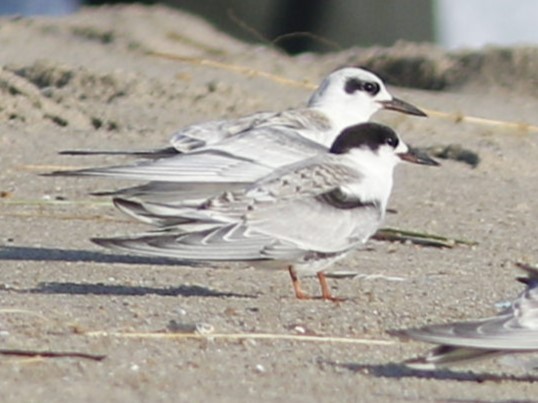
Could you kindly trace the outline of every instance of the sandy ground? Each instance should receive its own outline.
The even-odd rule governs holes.
[[[422,77],[444,77],[442,92],[391,87],[392,93],[428,109],[538,125],[536,87],[532,72],[538,60],[533,49],[498,52],[458,59],[427,47],[401,44],[391,49],[349,50],[338,54],[290,58],[266,47],[253,47],[227,37],[200,20],[163,8],[126,7],[85,11],[62,20],[2,19],[0,26],[0,217],[0,348],[105,355],[101,362],[82,357],[34,359],[0,356],[0,387],[2,402],[61,401],[331,401],[532,401],[538,393],[534,375],[493,361],[431,373],[410,371],[398,363],[428,349],[426,344],[396,340],[385,331],[437,322],[471,319],[495,313],[494,303],[513,298],[522,287],[515,282],[514,260],[533,261],[537,255],[535,212],[538,206],[536,134],[520,129],[472,124],[453,119],[418,119],[381,111],[375,118],[396,128],[409,143],[422,146],[459,144],[479,154],[482,162],[474,169],[460,162],[444,161],[441,169],[399,165],[387,225],[478,241],[479,246],[442,249],[374,241],[339,265],[375,277],[331,281],[335,294],[350,299],[339,305],[317,301],[300,302],[294,299],[287,273],[240,268],[187,267],[161,260],[115,254],[91,244],[89,237],[138,231],[142,227],[117,213],[107,201],[89,198],[90,191],[114,188],[121,184],[100,180],[39,177],[36,173],[60,166],[88,166],[124,161],[115,157],[80,159],[57,155],[58,150],[80,148],[144,148],[165,145],[172,131],[189,123],[299,105],[308,98],[310,90],[218,68],[148,56],[150,50],[244,66],[289,78],[317,82],[325,73],[343,64],[394,58]],[[111,332],[166,332],[170,325],[210,324],[216,333],[266,333],[297,336],[303,328],[312,335],[371,340],[367,344],[273,339],[266,340],[127,338]],[[317,294],[317,282],[306,280],[305,287]]]

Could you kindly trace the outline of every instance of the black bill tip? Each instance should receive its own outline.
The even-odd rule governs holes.
[[[416,116],[427,117],[427,114],[418,108],[411,104],[407,102],[397,98],[393,98],[392,100],[386,101],[380,101],[380,103],[384,109],[396,111]]]

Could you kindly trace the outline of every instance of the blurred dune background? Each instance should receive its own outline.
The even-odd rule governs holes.
[[[513,2],[502,0],[406,0],[403,8],[400,0],[230,0],[170,0],[154,1],[76,0],[1,0],[0,5],[0,14],[39,15],[64,15],[75,12],[83,5],[92,6],[123,3],[164,4],[204,17],[221,30],[242,40],[252,42],[273,43],[292,54],[310,51],[321,52],[340,50],[352,46],[389,46],[399,40],[435,43],[447,49],[466,47],[476,48],[486,45],[496,45],[533,44],[538,42],[538,32],[535,28],[535,22],[538,16],[538,2],[531,0],[520,0]]]

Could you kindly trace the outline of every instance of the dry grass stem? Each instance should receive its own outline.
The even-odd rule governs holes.
[[[267,79],[279,84],[284,85],[311,90],[317,89],[317,85],[309,81],[305,80],[300,81],[269,73],[240,65],[219,62],[214,60],[183,56],[175,54],[160,52],[148,52],[149,55],[190,64],[220,69],[251,77],[257,77]],[[480,125],[485,125],[507,130],[522,132],[538,132],[538,126],[525,123],[512,122],[490,119],[440,111],[424,108],[420,108],[432,117],[448,120],[458,123],[470,123]]]
[[[23,357],[27,357],[30,359],[60,358],[77,358],[90,360],[97,361],[101,361],[107,356],[103,355],[78,352],[73,352],[69,351],[65,352],[61,351],[20,350],[4,349],[0,349],[0,355],[6,356]]]
[[[224,334],[214,333],[210,334],[182,333],[148,332],[120,332],[92,331],[84,334],[91,337],[108,337],[129,338],[152,339],[213,339],[236,340],[245,340],[249,339],[264,340],[281,340],[305,342],[337,343],[352,344],[375,345],[394,345],[395,341],[387,340],[365,339],[340,337],[279,334],[253,333],[238,333]]]
[[[70,170],[81,169],[92,168],[89,166],[85,166],[87,167],[81,166],[49,165],[24,164],[26,165],[20,165],[16,166],[17,170],[35,173],[39,174],[43,174],[48,173],[54,171],[59,171]]]
[[[317,86],[306,81],[299,81],[291,79],[258,70],[242,66],[241,65],[229,64],[208,59],[204,59],[184,56],[160,52],[149,52],[148,54],[152,56],[173,60],[186,63],[225,70],[251,77],[258,77],[268,79],[274,82],[284,85],[309,89],[314,90]]]
[[[376,240],[398,242],[409,242],[424,246],[441,247],[452,248],[459,245],[474,246],[478,244],[477,242],[473,241],[447,237],[439,235],[393,228],[387,228],[380,228],[372,238]]]
[[[131,224],[134,222],[130,220],[122,220],[114,218],[101,215],[84,216],[62,215],[49,214],[37,213],[29,213],[14,212],[10,213],[0,213],[0,217],[33,218],[63,220],[94,221],[107,222],[122,223],[126,223]]]
[[[70,205],[85,206],[112,206],[112,203],[108,200],[104,201],[82,200],[68,200],[46,199],[5,199],[0,201],[0,205],[23,206],[66,206]],[[7,216],[11,216],[14,214],[4,214]]]

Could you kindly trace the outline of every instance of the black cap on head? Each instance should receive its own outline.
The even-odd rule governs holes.
[[[343,154],[354,148],[369,148],[373,151],[376,151],[380,146],[385,144],[395,148],[398,146],[399,142],[398,136],[390,127],[376,123],[369,122],[351,126],[343,130],[335,140],[331,147],[330,152],[336,154]]]

